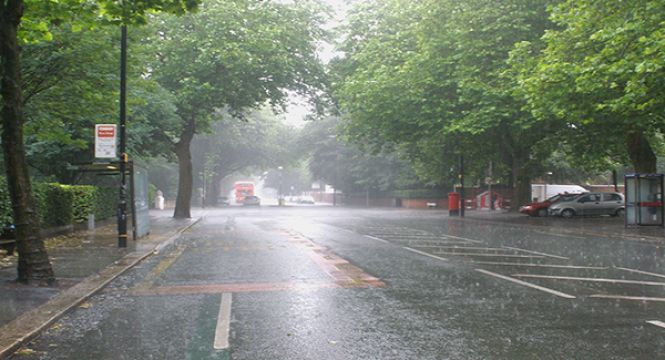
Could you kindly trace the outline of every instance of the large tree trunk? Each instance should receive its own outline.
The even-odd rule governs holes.
[[[190,146],[192,140],[195,133],[195,120],[190,119],[184,128],[179,142],[175,144],[175,151],[178,159],[179,169],[179,175],[178,190],[174,214],[175,218],[191,218],[191,203],[193,180],[193,173]]]
[[[17,246],[19,254],[17,281],[25,283],[36,281],[45,284],[51,284],[56,280],[40,232],[39,219],[32,194],[28,168],[25,156],[25,150],[23,142],[23,117],[19,54],[20,50],[17,37],[17,31],[23,12],[23,2],[19,0],[0,0],[0,55],[2,67],[2,78],[0,88],[3,101],[2,116],[2,143],[8,184],[13,210],[14,221],[16,226]]]
[[[657,170],[657,158],[653,151],[653,150],[644,134],[642,130],[634,130],[626,132],[626,141],[628,153],[636,173],[655,173]]]
[[[208,185],[208,188],[206,192],[206,205],[213,206],[218,205],[218,198],[221,194],[220,193],[220,185],[221,177],[214,172]]]
[[[518,154],[513,156],[512,163],[512,181],[514,185],[513,192],[513,198],[511,204],[511,211],[517,211],[519,207],[531,201],[531,180],[527,166],[526,158]]]

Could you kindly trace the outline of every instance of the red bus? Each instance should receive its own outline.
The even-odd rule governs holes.
[[[233,187],[235,196],[236,203],[240,203],[244,200],[246,196],[254,196],[254,185],[252,182],[242,181],[238,181],[240,182],[235,182]]]

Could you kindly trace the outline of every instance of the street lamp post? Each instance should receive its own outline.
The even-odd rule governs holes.
[[[120,129],[119,133],[120,137],[120,146],[119,163],[121,182],[119,194],[118,215],[118,246],[122,248],[127,247],[127,180],[126,176],[128,157],[126,150],[126,79],[127,57],[127,29],[126,25],[121,25],[121,48],[120,71]]]
[[[283,206],[284,205],[282,189],[283,185],[283,168],[282,166],[278,166],[279,173],[279,177],[278,196],[278,204],[279,206]]]

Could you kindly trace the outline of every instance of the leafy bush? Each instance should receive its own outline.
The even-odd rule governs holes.
[[[62,185],[67,187],[73,196],[72,210],[73,216],[73,221],[76,223],[82,223],[86,222],[89,214],[94,214],[96,209],[96,194],[97,188],[94,186],[86,185],[70,186]]]
[[[101,220],[105,219],[110,218],[116,215],[118,200],[118,189],[109,187],[96,187],[95,196],[95,216],[97,220]]]
[[[74,193],[66,186],[55,183],[36,183],[34,186],[34,195],[36,199],[38,212],[40,216],[40,222],[43,227],[61,226],[71,224],[73,219],[73,213]]]
[[[6,178],[4,177],[0,177],[0,227],[13,223],[13,218],[10,195],[9,194]]]
[[[435,198],[446,197],[442,190],[438,189],[411,189],[409,190],[398,190],[390,192],[389,196],[393,197],[409,199],[422,198]]]
[[[96,219],[101,220],[115,216],[117,201],[117,188],[99,187],[88,185],[65,185],[54,183],[33,183],[33,193],[42,228],[67,225],[74,223],[82,223],[86,221],[89,213],[94,213]],[[0,176],[0,227],[13,222],[13,216],[6,178]]]

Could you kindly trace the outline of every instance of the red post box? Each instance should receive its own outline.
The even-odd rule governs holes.
[[[458,216],[460,211],[460,194],[456,192],[450,192],[452,193],[448,193],[448,200],[449,216]]]

